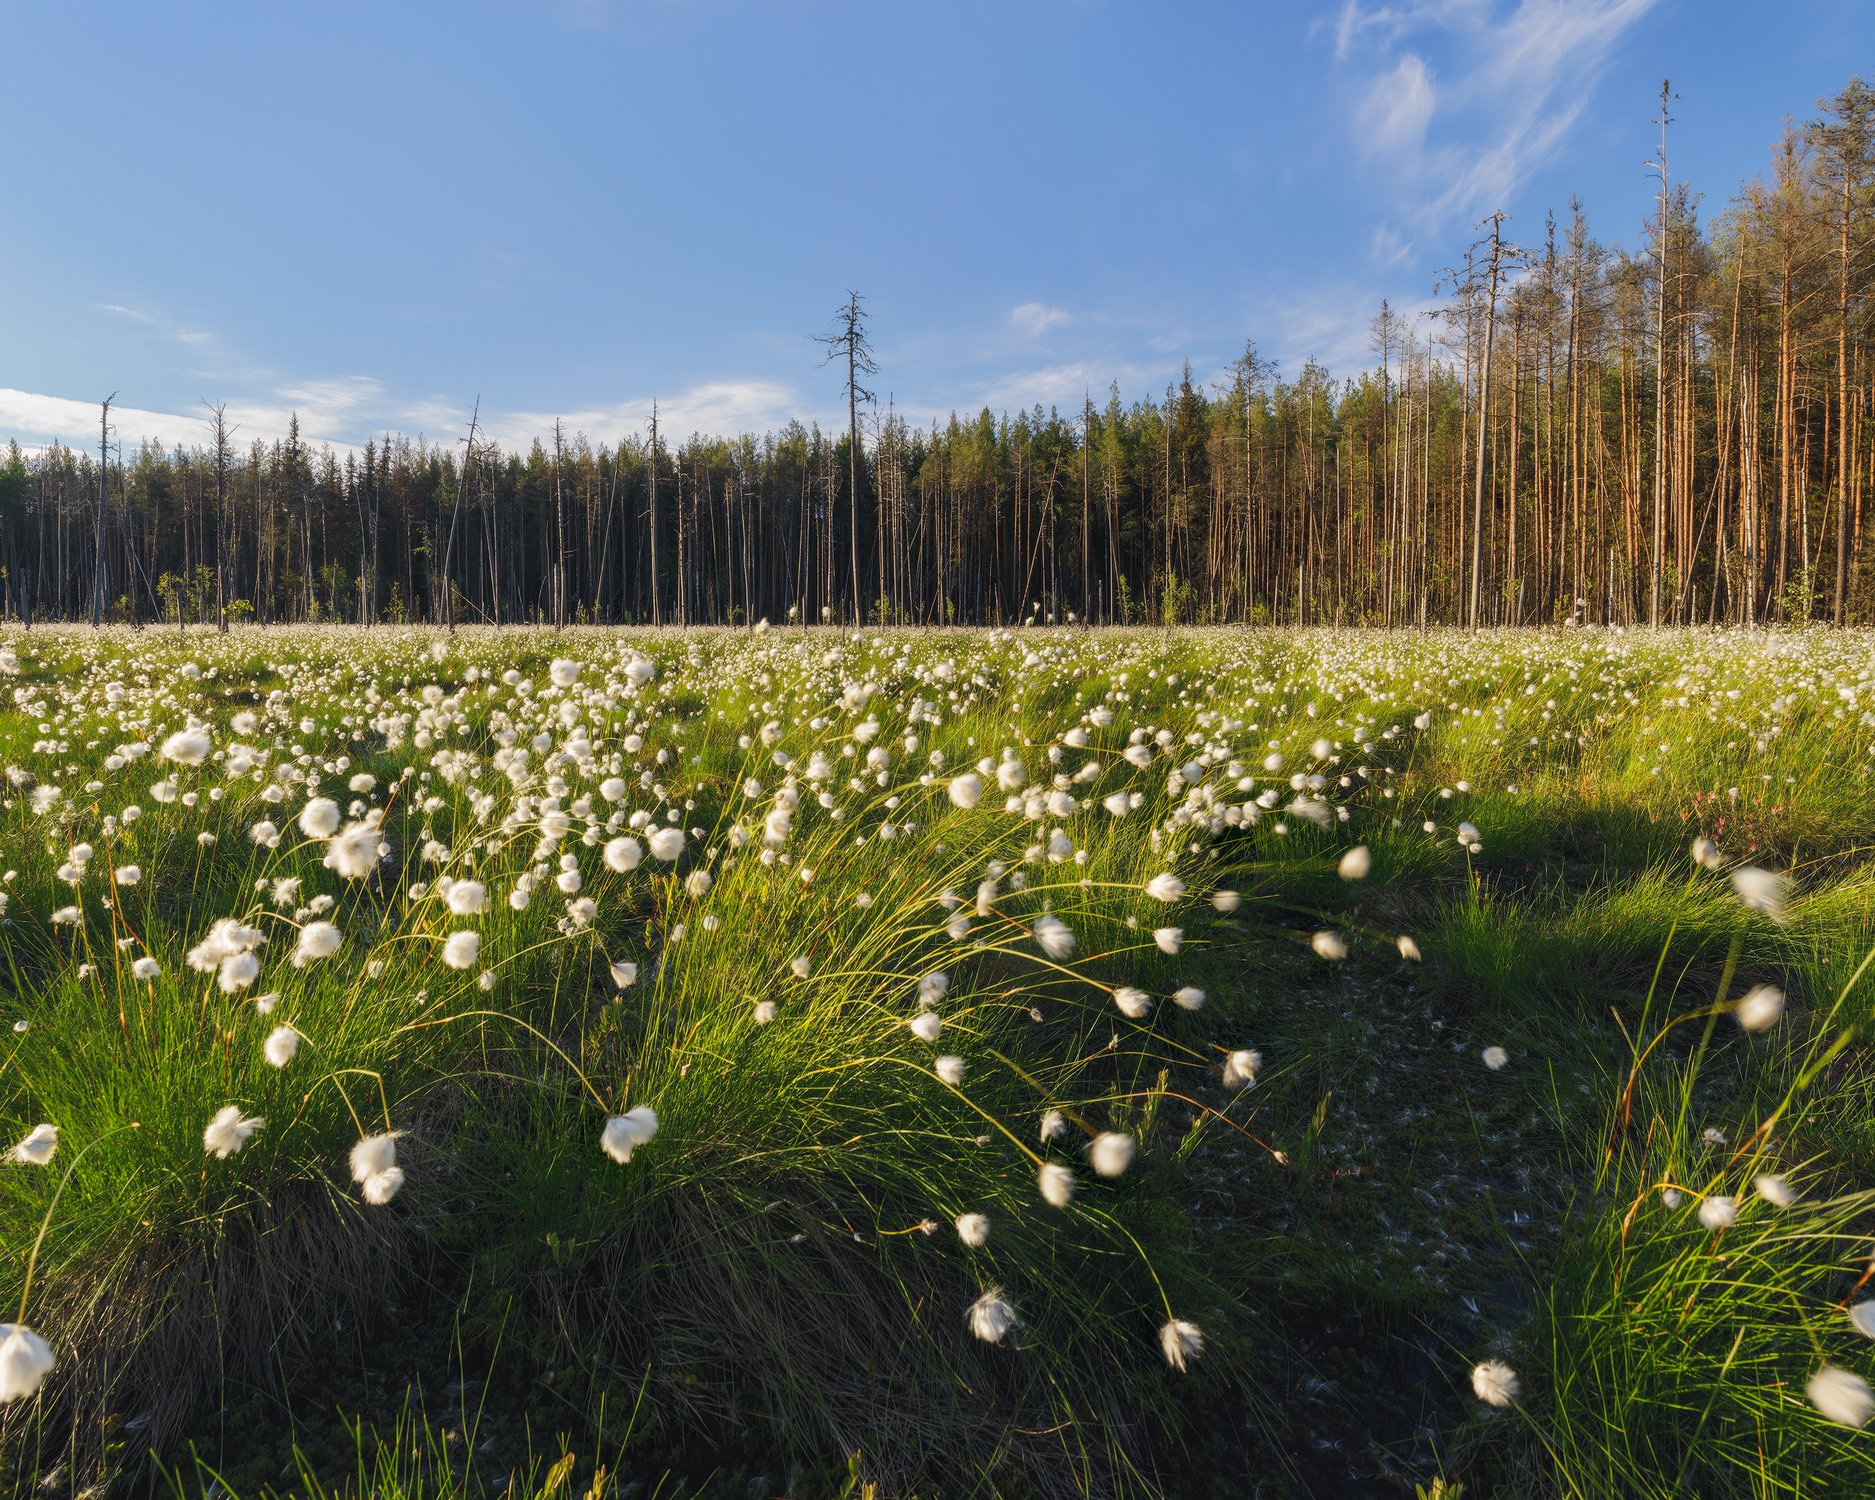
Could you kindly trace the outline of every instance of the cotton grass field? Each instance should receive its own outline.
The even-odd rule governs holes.
[[[10,1493],[240,1495],[1117,1495],[1826,1496],[1875,1492],[1875,1072],[1869,1052],[1875,917],[1875,637],[1847,634],[1125,632],[248,630],[9,630],[0,649],[2,1133],[1,1461]]]

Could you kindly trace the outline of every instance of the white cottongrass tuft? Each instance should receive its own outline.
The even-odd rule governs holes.
[[[626,873],[635,869],[641,861],[644,851],[637,839],[627,836],[613,838],[605,844],[603,854],[607,867],[617,873]]]
[[[933,1008],[945,999],[948,993],[950,983],[949,976],[940,970],[923,976],[918,983],[917,998],[920,1008]]]
[[[1057,1208],[1065,1208],[1073,1197],[1076,1184],[1073,1172],[1065,1166],[1058,1163],[1049,1162],[1042,1165],[1038,1173],[1038,1188],[1043,1199],[1050,1205]]]
[[[1734,892],[1740,902],[1749,909],[1760,911],[1778,921],[1783,919],[1789,884],[1789,877],[1754,866],[1744,866],[1733,871],[1731,879]]]
[[[303,833],[310,838],[323,840],[331,838],[338,830],[341,819],[341,813],[338,803],[331,798],[317,797],[310,800],[302,810],[298,819],[298,825]]]
[[[1493,1045],[1484,1049],[1481,1055],[1482,1060],[1486,1067],[1494,1071],[1502,1070],[1509,1063],[1509,1055],[1504,1047]]]
[[[1089,1161],[1098,1175],[1109,1178],[1119,1177],[1127,1170],[1134,1158],[1136,1146],[1132,1136],[1118,1132],[1103,1132],[1095,1137],[1088,1147]]]
[[[1164,903],[1173,903],[1184,895],[1186,888],[1185,883],[1177,876],[1169,872],[1163,872],[1149,879],[1145,887],[1147,894]]]
[[[1074,950],[1075,938],[1071,929],[1057,917],[1049,913],[1044,913],[1035,921],[1034,936],[1038,944],[1048,957],[1059,960],[1067,958]]]
[[[347,880],[365,880],[378,868],[381,841],[378,829],[374,823],[360,821],[348,825],[329,840],[322,864]]]
[[[1414,938],[1409,935],[1401,934],[1396,939],[1396,947],[1402,958],[1411,961],[1421,961],[1422,954]]]
[[[1337,865],[1337,872],[1344,881],[1355,881],[1365,879],[1371,871],[1372,861],[1371,854],[1366,845],[1359,845],[1350,849],[1343,854]]]
[[[791,972],[796,979],[804,980],[810,977],[812,972],[812,962],[810,957],[804,955],[793,958],[790,963]]]
[[[236,1105],[226,1105],[213,1116],[204,1131],[203,1139],[205,1152],[216,1159],[225,1159],[241,1151],[253,1136],[266,1122],[260,1117],[244,1117]]]
[[[462,970],[471,967],[477,962],[480,952],[480,935],[473,931],[465,930],[454,933],[445,941],[442,951],[443,962],[452,969]]]
[[[610,976],[618,989],[623,990],[632,986],[637,980],[639,972],[637,963],[626,960],[612,963],[609,967]]]
[[[1133,986],[1119,986],[1114,992],[1113,997],[1116,1005],[1123,1015],[1135,1020],[1143,1019],[1149,1014],[1152,1003],[1151,996],[1143,989]]]
[[[329,957],[338,950],[343,940],[341,930],[330,921],[319,920],[307,923],[302,929],[292,959],[295,967],[303,968],[309,964]]]
[[[1155,943],[1162,952],[1175,957],[1180,951],[1184,938],[1184,928],[1169,926],[1155,929],[1154,934]]]
[[[939,1016],[933,1011],[923,1011],[908,1023],[909,1028],[918,1039],[928,1044],[935,1044],[941,1031],[941,1022]]]
[[[686,836],[682,829],[667,826],[659,828],[650,834],[648,841],[650,853],[658,860],[665,863],[674,862],[683,852]]]
[[[404,1169],[396,1163],[396,1139],[403,1133],[395,1131],[360,1139],[352,1149],[350,1160],[354,1180],[360,1184],[364,1200],[375,1207],[390,1203],[405,1183]]]
[[[1737,1218],[1737,1204],[1734,1197],[1723,1195],[1711,1195],[1702,1200],[1698,1208],[1698,1217],[1702,1225],[1712,1231],[1720,1231],[1732,1225]]]
[[[1314,933],[1310,939],[1310,946],[1317,956],[1330,961],[1338,961],[1346,958],[1349,950],[1347,942],[1341,934],[1330,930],[1322,930]]]
[[[1132,1154],[1137,1148],[1129,1135],[1116,1131],[1103,1131],[1087,1144],[1087,1160],[1102,1177],[1118,1177],[1132,1165]]]
[[[993,1287],[982,1294],[968,1309],[966,1320],[974,1336],[986,1342],[998,1345],[1019,1322],[1014,1308],[1004,1297],[1000,1288]]]
[[[966,1245],[973,1248],[981,1248],[988,1240],[990,1229],[990,1220],[985,1214],[972,1212],[959,1215],[955,1221],[955,1227],[961,1241]]]
[[[1741,998],[1734,1009],[1734,1016],[1740,1026],[1747,1031],[1756,1033],[1768,1030],[1780,1020],[1786,1004],[1783,990],[1771,985],[1761,984],[1754,987]]]
[[[1187,1369],[1188,1361],[1197,1359],[1203,1353],[1204,1341],[1202,1331],[1194,1324],[1186,1320],[1171,1319],[1160,1329],[1160,1345],[1168,1364],[1182,1373]]]
[[[966,1063],[962,1057],[954,1055],[942,1055],[936,1059],[933,1065],[933,1071],[940,1081],[953,1088],[961,1086],[966,1070]]]
[[[1691,846],[1691,857],[1698,866],[1715,871],[1721,867],[1722,860],[1716,843],[1708,837],[1701,836],[1694,839]]]
[[[1220,889],[1212,894],[1211,903],[1214,909],[1226,915],[1236,912],[1241,906],[1241,895],[1236,891]]]
[[[282,1025],[274,1028],[263,1042],[263,1053],[267,1062],[276,1068],[284,1068],[297,1054],[301,1040],[300,1034],[290,1026]]]
[[[206,732],[199,727],[192,726],[168,737],[161,746],[160,753],[163,758],[177,764],[191,766],[200,766],[212,750],[212,742]]]
[[[1206,1002],[1206,992],[1199,988],[1187,985],[1176,990],[1172,997],[1174,1001],[1180,1008],[1190,1011],[1200,1010]]]
[[[1835,1366],[1824,1365],[1807,1381],[1806,1392],[1812,1404],[1827,1419],[1840,1425],[1857,1428],[1864,1427],[1875,1412],[1875,1394],[1863,1377]]]
[[[983,788],[982,779],[974,772],[967,772],[951,780],[948,786],[948,794],[952,803],[960,809],[967,810],[975,808],[981,799]]]
[[[778,1006],[776,1002],[771,1000],[764,1000],[756,1004],[754,1008],[754,1019],[757,1025],[767,1025],[775,1019],[778,1013]]]
[[[1865,1300],[1856,1303],[1847,1308],[1847,1316],[1856,1330],[1866,1338],[1875,1340],[1875,1301]]]
[[[451,885],[445,898],[445,904],[452,915],[467,916],[480,914],[487,910],[487,888],[482,882],[471,880],[458,880]]]
[[[58,1126],[48,1123],[42,1123],[37,1125],[23,1138],[10,1149],[6,1159],[12,1163],[44,1166],[50,1162],[56,1150],[58,1142]]]
[[[222,961],[217,970],[217,982],[223,993],[232,994],[249,985],[258,977],[260,970],[259,959],[251,952],[241,952],[230,955]]]
[[[1494,1359],[1480,1362],[1471,1371],[1471,1383],[1475,1394],[1479,1400],[1492,1407],[1505,1408],[1517,1403],[1522,1393],[1521,1382],[1513,1369],[1504,1362]]]
[[[55,1365],[55,1357],[46,1340],[24,1324],[2,1323],[0,1327],[0,1404],[33,1396]]]
[[[1797,1200],[1798,1194],[1780,1174],[1763,1173],[1754,1176],[1753,1185],[1758,1195],[1778,1209],[1789,1209]]]
[[[153,957],[146,955],[135,960],[131,966],[134,978],[144,981],[152,981],[160,976],[162,972],[161,964]]]
[[[604,1153],[620,1164],[629,1163],[635,1149],[652,1141],[659,1128],[658,1117],[652,1107],[641,1105],[608,1119],[601,1136],[601,1147]]]
[[[1223,1083],[1226,1088],[1237,1088],[1254,1084],[1262,1063],[1261,1052],[1251,1049],[1238,1049],[1228,1053],[1223,1070]]]
[[[1060,1138],[1067,1134],[1068,1128],[1065,1114],[1059,1108],[1049,1108],[1042,1114],[1039,1130],[1040,1139],[1047,1141]]]

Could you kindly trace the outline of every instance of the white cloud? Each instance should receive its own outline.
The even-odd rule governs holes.
[[[1409,264],[1415,259],[1416,252],[1413,243],[1404,235],[1390,224],[1384,222],[1376,226],[1370,237],[1370,258],[1382,268],[1392,268]]]
[[[1385,156],[1385,180],[1396,211],[1422,234],[1443,234],[1503,207],[1535,168],[1553,155],[1581,114],[1619,44],[1658,0],[1520,0],[1507,10],[1496,0],[1428,0],[1425,4],[1365,6],[1348,0],[1335,23],[1336,60],[1364,57],[1361,103],[1353,117],[1354,144],[1367,154]],[[1433,28],[1451,36],[1455,57],[1436,93],[1418,53],[1393,54],[1401,40]]]
[[[1269,300],[1257,320],[1263,350],[1277,360],[1285,379],[1296,379],[1306,362],[1315,360],[1337,378],[1350,377],[1378,366],[1378,359],[1371,346],[1371,326],[1385,292],[1370,285],[1344,284],[1314,289],[1300,296]],[[1431,315],[1440,305],[1432,297],[1389,298],[1391,310],[1400,329],[1412,329],[1414,338],[1422,342],[1433,329]]]
[[[0,387],[0,439],[15,438],[24,445],[41,446],[54,440],[82,448],[94,447],[99,435],[100,402]],[[149,440],[162,445],[198,445],[207,441],[209,413],[205,406],[193,412],[178,413],[115,405],[111,409],[112,441],[129,451]],[[225,413],[241,447],[253,441],[271,442],[286,436],[291,408],[271,404],[229,401]],[[339,447],[348,446],[341,434],[310,424],[302,417],[301,437],[310,443],[330,442]]]
[[[226,415],[239,447],[285,439],[292,417],[298,416],[302,441],[346,451],[390,430],[448,444],[467,434],[472,405],[440,397],[398,403],[370,376],[345,376],[298,382],[253,399],[227,401]],[[695,433],[723,436],[774,431],[793,418],[839,425],[844,415],[810,410],[794,386],[767,380],[715,380],[697,384],[659,399],[660,433],[675,444]],[[557,414],[567,438],[583,432],[594,444],[647,433],[653,398],[649,396],[555,413],[500,410],[482,406],[480,430],[505,447],[525,451],[535,439],[550,440]],[[81,447],[96,445],[100,407],[93,401],[0,388],[0,443],[11,437],[33,447],[55,440]],[[194,447],[208,441],[208,408],[177,413],[114,405],[112,409],[113,441],[130,451],[146,440]]]
[[[825,414],[809,411],[795,387],[772,380],[724,380],[704,382],[657,399],[661,440],[680,443],[693,433],[723,436],[774,431],[793,418],[807,422]],[[647,395],[624,401],[558,413],[484,411],[480,422],[489,435],[506,447],[525,449],[537,438],[550,439],[557,415],[568,438],[583,431],[593,443],[611,443],[623,436],[647,436],[654,396]],[[458,428],[466,431],[470,414],[465,406],[459,410]]]
[[[1011,308],[1007,315],[1007,322],[1019,332],[1030,337],[1038,337],[1053,328],[1069,321],[1070,315],[1063,309],[1032,300]]]
[[[1422,57],[1408,51],[1393,70],[1381,76],[1372,86],[1361,112],[1363,149],[1370,154],[1416,152],[1421,146],[1435,109],[1436,97],[1431,75]]]

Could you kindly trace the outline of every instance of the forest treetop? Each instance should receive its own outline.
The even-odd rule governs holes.
[[[1664,126],[1655,210],[1634,249],[1598,240],[1579,201],[1537,222],[1493,219],[1456,256],[1436,316],[1413,322],[1383,303],[1372,323],[1373,367],[1343,379],[1312,363],[1285,378],[1251,345],[1217,381],[1185,376],[1163,393],[1127,401],[1114,385],[1074,410],[988,411],[916,427],[856,383],[871,370],[863,300],[851,293],[827,341],[849,410],[844,432],[793,423],[764,435],[555,434],[523,454],[474,438],[444,445],[390,435],[343,454],[287,438],[243,445],[218,407],[201,446],[88,452],[54,444],[29,456],[13,443],[0,465],[0,608],[8,618],[750,622],[759,618],[1004,623],[1028,618],[1381,624],[1875,620],[1875,568],[1864,529],[1871,467],[1871,295],[1875,261],[1875,90],[1858,77],[1777,138],[1769,168],[1710,216],[1693,185],[1673,178]]]

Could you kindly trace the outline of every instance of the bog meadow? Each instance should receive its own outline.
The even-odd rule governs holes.
[[[21,1492],[93,1486],[159,1460],[182,1493],[1120,1493],[1325,1493],[1391,1482],[1437,1494],[1851,1494],[1875,1482],[1869,1446],[1874,1078],[1864,1043],[1875,895],[1864,853],[1875,830],[1875,657],[1868,634],[786,630],[105,632],[40,628],[7,636],[4,1109],[17,1139],[0,1182],[6,1265],[5,1462]]]
[[[563,0],[207,9],[102,4],[10,14],[0,138],[23,142],[0,296],[0,1495],[65,1500],[1828,1500],[1875,1492],[1875,91],[1875,15],[1848,0],[1773,15],[1745,0],[1341,0],[1330,6]]]

